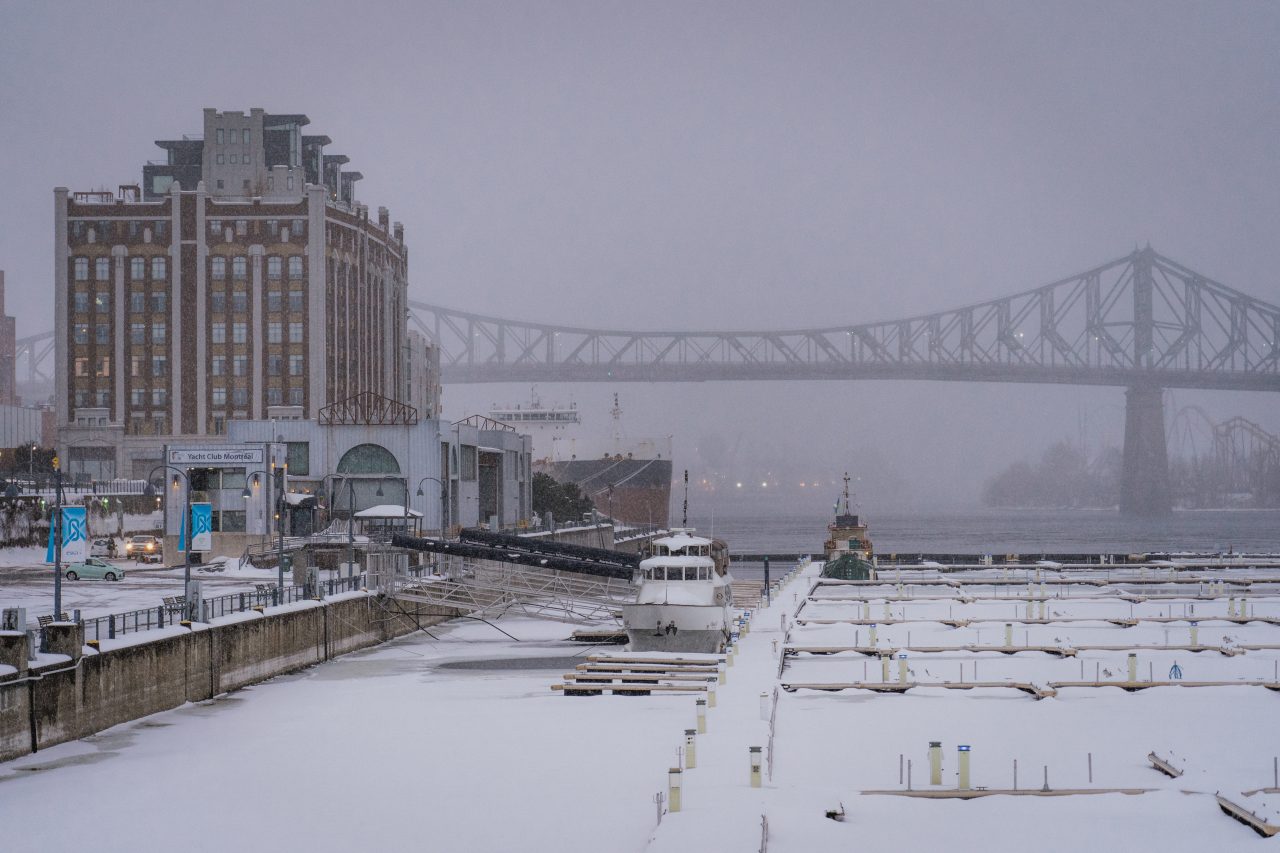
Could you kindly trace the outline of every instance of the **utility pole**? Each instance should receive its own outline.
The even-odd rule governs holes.
[[[52,462],[55,474],[55,511],[53,525],[54,544],[55,548],[54,573],[54,621],[60,621],[62,617],[62,592],[61,588],[62,574],[62,542],[63,538],[62,521],[62,504],[63,500],[62,483],[59,458],[55,456]]]

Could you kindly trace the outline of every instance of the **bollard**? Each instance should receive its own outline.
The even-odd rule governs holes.
[[[869,611],[870,609],[868,601],[863,601],[862,616],[863,621],[869,620]]]
[[[869,645],[873,647],[877,645],[877,624],[872,624],[869,628]]]
[[[713,682],[708,685],[707,694],[707,707],[717,707],[717,694],[715,682]]]
[[[1228,614],[1231,618],[1236,616],[1236,610],[1235,597],[1230,597],[1228,604]]]
[[[1137,657],[1136,653],[1128,653],[1128,680],[1131,684],[1137,681]]]
[[[730,645],[725,649],[725,663],[726,667],[733,666],[733,659],[736,650],[734,646]]]
[[[685,765],[686,769],[696,769],[696,729],[685,729]]]
[[[761,758],[762,748],[758,746],[753,746],[749,748],[750,774],[750,786],[754,788],[761,788]]]
[[[1006,647],[1011,647],[1013,644],[1012,623],[1006,623],[1004,627],[1005,631],[1004,639]]]
[[[1190,645],[1193,647],[1199,647],[1198,636],[1198,622],[1192,621],[1190,624]]]
[[[1047,621],[1048,615],[1047,604],[1047,600],[1040,603],[1040,621]]]
[[[707,699],[698,699],[695,701],[696,719],[696,726],[699,734],[703,734],[707,732],[706,723],[706,715]]]
[[[929,744],[930,777],[929,784],[934,785],[942,785],[942,753],[941,742],[932,740]]]
[[[884,620],[889,622],[892,618],[891,613],[890,604],[886,601],[884,605]]]
[[[1034,601],[1028,598],[1026,609],[1026,617],[1029,621],[1034,618],[1033,613]]]
[[[889,663],[890,657],[887,655],[881,655],[882,679],[882,683],[889,683]]]
[[[970,755],[971,747],[968,745],[958,745],[958,790],[969,790],[970,786]]]
[[[717,668],[718,684],[727,684],[727,671],[725,663],[720,663]]]
[[[898,659],[898,680],[900,684],[905,684],[907,681],[908,668],[907,663],[907,654],[899,654]]]
[[[760,719],[764,721],[768,721],[771,709],[769,693],[762,691],[759,695],[759,707]]]
[[[669,768],[669,786],[668,795],[669,811],[673,813],[680,811],[682,804],[681,799],[682,777],[682,770],[679,768]]]

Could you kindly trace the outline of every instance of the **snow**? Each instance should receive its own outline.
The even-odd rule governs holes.
[[[389,505],[383,504],[370,507],[355,513],[355,518],[370,519],[402,519],[406,516],[406,508],[401,505]],[[408,517],[421,518],[423,513],[410,509],[407,511]]]
[[[186,849],[413,849],[679,852],[760,849],[762,815],[768,818],[770,853],[863,849],[1023,851],[1264,849],[1265,842],[1217,809],[1215,790],[1272,821],[1280,821],[1280,795],[1250,792],[1272,785],[1272,756],[1280,754],[1273,691],[1255,686],[1122,690],[1127,651],[1080,651],[1081,659],[963,650],[908,654],[912,680],[934,684],[903,693],[778,691],[771,771],[758,789],[748,785],[748,746],[769,747],[769,725],[759,711],[762,691],[769,711],[777,683],[836,683],[880,679],[879,660],[852,653],[790,656],[780,678],[776,647],[867,642],[867,625],[796,624],[793,617],[861,618],[853,593],[870,592],[877,617],[897,586],[821,587],[807,603],[808,577],[796,580],[755,613],[697,742],[697,766],[683,772],[683,809],[656,822],[654,802],[695,720],[693,698],[677,695],[564,697],[548,689],[583,656],[617,651],[567,643],[572,626],[528,619],[459,620],[208,702],[180,708],[0,766],[0,824],[27,849],[136,850],[141,842],[135,814],[110,797],[77,797],[75,820],[64,819],[66,791],[124,790],[134,801],[166,804],[148,812],[144,837],[181,838]],[[1051,598],[1048,607],[1061,621],[1015,627],[1015,641],[1062,646],[1145,644],[1185,641],[1188,621],[1121,627],[1105,620],[1129,617],[1130,601],[1073,583],[1068,590],[1091,598]],[[878,625],[879,646],[930,645],[1003,644],[1003,622],[942,625],[947,617],[1007,619],[1023,601],[918,597],[943,585],[913,587],[906,572],[903,586],[917,597],[888,604],[911,622]],[[1048,797],[999,795],[971,801],[916,799],[862,792],[905,790],[908,760],[913,788],[927,788],[927,743],[943,742],[943,789],[955,788],[957,745],[971,745],[973,785],[1010,789],[1017,759],[1019,789],[1040,789],[1047,765],[1051,788],[1144,788],[1151,793]],[[1265,648],[1236,654],[1139,649],[1139,679],[1179,661],[1186,679],[1273,678],[1280,651]],[[1221,602],[1180,598],[1133,603],[1136,615],[1150,617],[1196,605],[1202,642],[1280,644],[1278,626],[1224,622]],[[984,682],[1080,680],[1081,660],[1086,670],[1112,668],[1115,687],[1065,688],[1043,701],[1006,688],[953,690],[940,686],[977,666]],[[456,668],[457,663],[561,657],[541,668]],[[1176,780],[1155,772],[1146,758],[1152,750],[1187,771]],[[1280,616],[1280,594],[1252,598],[1260,615]],[[822,816],[842,804],[848,816],[842,824]],[[192,795],[173,795],[185,782]]]

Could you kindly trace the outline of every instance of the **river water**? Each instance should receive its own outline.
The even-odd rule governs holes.
[[[1127,519],[1112,510],[1013,511],[994,510],[947,514],[863,514],[877,554],[905,552],[997,554],[1079,553],[1136,553],[1169,551],[1224,552],[1231,548],[1238,553],[1280,552],[1280,511],[1215,510],[1211,511],[1178,511],[1163,519]],[[830,518],[827,514],[793,515],[756,513],[726,514],[713,518],[690,517],[690,525],[727,541],[731,552],[820,553]]]

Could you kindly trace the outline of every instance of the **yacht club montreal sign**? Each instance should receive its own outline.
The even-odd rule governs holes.
[[[237,448],[219,447],[217,448],[199,448],[169,449],[168,454],[168,463],[179,466],[196,467],[194,466],[215,467],[243,466],[250,464],[263,464],[263,448]]]

